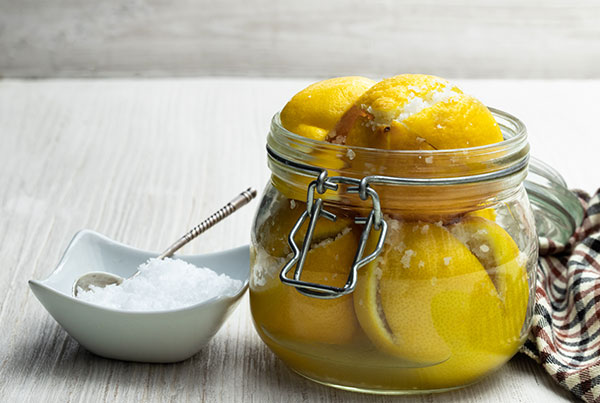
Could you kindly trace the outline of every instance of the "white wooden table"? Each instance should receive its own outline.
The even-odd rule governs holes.
[[[146,401],[244,401],[267,402],[298,401],[466,401],[489,402],[524,401],[563,401],[572,399],[535,362],[519,354],[494,375],[472,387],[450,393],[397,399],[344,392],[314,384],[292,373],[266,348],[253,329],[246,300],[203,352],[184,362],[171,365],[135,364],[104,359],[87,352],[58,326],[33,296],[26,283],[29,278],[43,279],[51,272],[75,231],[87,227],[139,248],[159,250],[248,185],[262,188],[268,179],[264,146],[271,115],[293,94],[311,80],[221,79],[216,78],[157,80],[0,81],[0,331],[0,401]],[[593,191],[600,185],[597,163],[600,146],[598,124],[600,81],[458,81],[464,89],[487,103],[518,115],[529,127],[533,154],[560,169],[571,186]],[[247,243],[256,201],[185,248],[184,253],[215,251]]]

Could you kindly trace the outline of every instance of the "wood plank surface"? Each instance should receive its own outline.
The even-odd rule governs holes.
[[[0,263],[0,402],[65,402],[116,401],[295,402],[299,401],[364,402],[394,401],[413,402],[448,401],[452,402],[567,401],[572,399],[531,359],[518,355],[494,375],[471,387],[442,395],[391,398],[349,393],[314,384],[292,373],[266,348],[253,329],[246,298],[216,337],[198,354],[185,362],[168,365],[135,364],[104,359],[87,352],[55,323],[29,290],[26,280],[47,278],[76,230],[90,228],[133,246],[158,251],[242,189],[252,186],[262,189],[269,175],[264,148],[270,118],[292,94],[311,80],[208,79],[0,81]],[[597,167],[598,137],[596,119],[600,81],[483,81],[460,81],[464,89],[490,104],[512,112],[529,124],[533,152],[557,167],[571,185],[593,191],[600,183]],[[256,201],[184,248],[184,254],[216,251],[247,243]]]
[[[353,74],[390,75],[402,71],[425,72],[457,77],[542,78],[600,78],[600,23],[600,3],[595,0],[452,0],[379,0],[375,1],[333,0],[274,0],[128,0],[81,1],[77,0],[0,0],[0,75],[7,77],[36,77],[173,76],[217,75],[298,77]]]

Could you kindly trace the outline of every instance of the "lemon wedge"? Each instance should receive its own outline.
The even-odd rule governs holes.
[[[340,120],[334,141],[350,145],[383,149],[414,150],[439,150],[474,147],[502,141],[502,133],[490,111],[477,99],[464,93],[457,87],[439,77],[417,74],[404,74],[380,81],[365,92]]]
[[[311,139],[325,141],[342,116],[370,86],[376,83],[366,77],[351,76],[349,77],[341,77],[324,80],[313,84],[298,93],[288,102],[280,113],[280,117],[283,127],[292,132]]]
[[[265,287],[263,291],[252,291],[252,309],[255,320],[263,326],[265,331],[276,337],[297,342],[307,342],[343,345],[352,342],[361,332],[354,310],[353,300],[351,295],[333,299],[318,299],[300,294],[294,287],[281,283],[278,278],[273,278],[269,287]],[[312,245],[307,255],[301,276],[302,281],[339,287],[345,285],[354,256],[352,252],[356,250],[359,240],[354,229],[348,227],[332,238],[328,238]]]

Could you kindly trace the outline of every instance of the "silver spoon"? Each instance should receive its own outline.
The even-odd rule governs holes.
[[[160,255],[157,258],[162,260],[173,255],[176,251],[219,222],[233,213],[256,197],[257,192],[254,188],[249,188],[242,192],[227,204],[184,235],[169,247]],[[73,285],[72,292],[73,296],[77,296],[79,290],[85,291],[89,291],[91,286],[94,286],[102,288],[112,284],[121,284],[125,279],[112,273],[95,271],[87,273],[78,278]],[[140,273],[138,271],[129,278],[133,278]]]

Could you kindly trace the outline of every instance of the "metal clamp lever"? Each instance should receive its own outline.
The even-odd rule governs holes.
[[[350,293],[355,289],[358,269],[374,260],[382,250],[387,232],[387,224],[382,217],[377,194],[373,189],[369,188],[366,194],[372,198],[374,205],[368,217],[355,217],[355,223],[365,225],[360,237],[359,243],[347,281],[343,287],[337,287],[302,281],[301,276],[303,268],[311,243],[317,220],[322,216],[332,221],[336,219],[336,215],[323,209],[323,199],[314,197],[314,190],[323,195],[326,189],[337,190],[338,186],[336,182],[357,185],[359,181],[351,178],[337,177],[327,178],[327,175],[322,173],[317,180],[313,181],[308,188],[307,207],[290,232],[288,239],[289,244],[293,252],[293,257],[285,264],[280,273],[280,280],[285,284],[295,287],[301,294],[312,297],[324,299],[330,299],[337,298]],[[366,245],[373,227],[380,232],[375,249],[368,256],[363,257]],[[297,245],[294,238],[304,223],[309,217],[310,219],[301,250]],[[346,190],[351,193],[359,193],[359,186]],[[288,277],[289,272],[295,267],[293,279]]]

